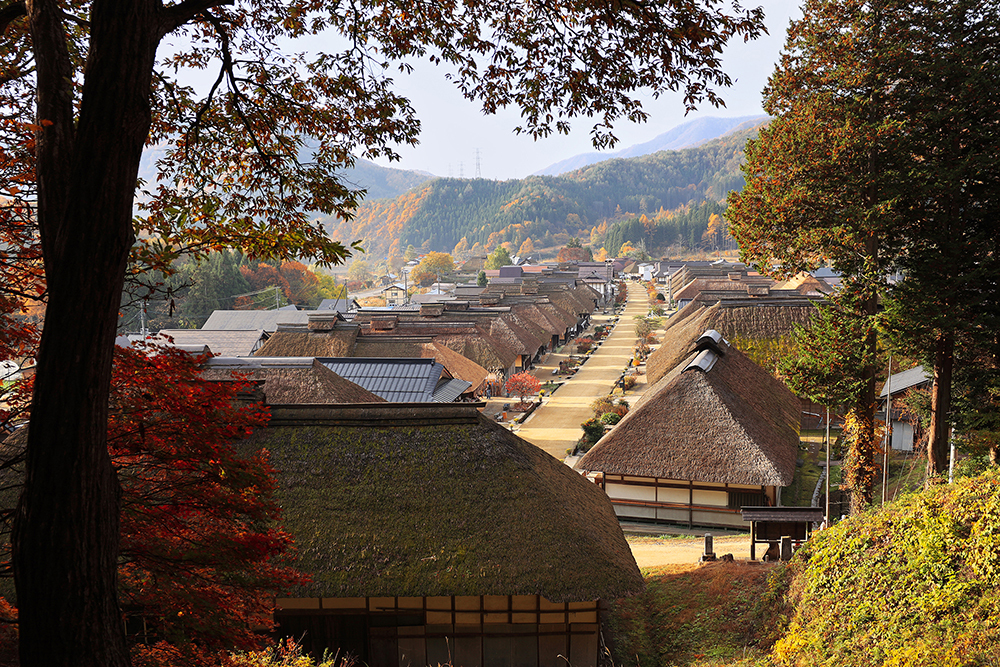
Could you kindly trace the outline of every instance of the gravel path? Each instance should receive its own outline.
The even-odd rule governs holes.
[[[704,549],[704,538],[640,536],[636,535],[625,535],[639,568],[645,568],[671,564],[697,564]],[[714,537],[714,550],[717,556],[730,553],[738,560],[749,560],[749,534],[740,536]]]

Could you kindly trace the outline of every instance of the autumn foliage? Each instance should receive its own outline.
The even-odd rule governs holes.
[[[233,443],[267,422],[268,414],[259,404],[240,404],[234,398],[246,385],[242,381],[212,382],[200,378],[200,358],[175,348],[146,345],[138,348],[118,349],[115,360],[108,431],[109,452],[122,486],[120,593],[136,665],[216,665],[223,648],[258,649],[262,638],[252,630],[270,626],[274,595],[304,578],[286,562],[292,537],[275,526],[280,511],[273,498],[275,484],[265,451],[243,456]],[[26,384],[19,392],[22,397],[31,389]]]
[[[0,253],[0,360],[9,360],[28,355],[37,343],[38,331],[30,310],[34,301],[43,298],[45,291],[40,245],[32,219],[30,207],[14,202],[4,202],[0,199]]]
[[[540,381],[528,372],[522,372],[512,375],[506,382],[505,389],[509,395],[517,395],[522,405],[525,403],[525,397],[537,393],[541,387]]]

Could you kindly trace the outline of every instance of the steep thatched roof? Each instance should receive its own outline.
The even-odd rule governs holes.
[[[333,357],[350,356],[359,331],[356,326],[343,326],[329,331],[277,330],[254,355],[263,357]]]
[[[703,277],[695,278],[679,291],[674,294],[674,299],[686,301],[696,298],[700,293],[708,291],[739,292],[746,294],[751,286],[763,286],[770,287],[776,284],[774,280],[759,275],[745,276],[741,274],[738,278],[718,277]]]
[[[786,486],[791,483],[794,474],[799,440],[800,402],[787,388],[734,347],[723,341],[717,345],[722,355],[708,350],[691,354],[652,388],[625,418],[578,462],[578,469],[616,474],[723,483]]]
[[[473,403],[429,406],[381,404],[275,410],[269,428],[259,430],[240,445],[250,451],[265,447],[277,472],[283,524],[293,536],[300,556],[297,565],[314,578],[297,593],[309,596],[414,596],[504,594],[540,594],[553,601],[610,598],[639,591],[643,582],[608,501],[600,489],[534,446],[481,416]]]
[[[444,366],[453,377],[470,382],[472,392],[480,390],[489,372],[485,368],[451,349],[442,342],[433,341],[422,345],[422,357],[431,358]]]
[[[708,308],[696,302],[692,302],[683,308],[668,320],[660,344],[646,360],[647,383],[654,384],[672,370],[684,359],[690,355],[694,343],[706,329],[712,329],[711,322],[715,306]]]
[[[512,346],[495,338],[487,332],[481,330],[475,335],[446,335],[435,337],[435,342],[446,346],[464,357],[473,361],[487,370],[508,369],[516,362],[518,353]]]
[[[273,363],[263,366],[244,367],[236,363],[227,363],[226,358],[216,358],[209,361],[201,375],[206,379],[226,381],[231,379],[234,370],[250,380],[262,382],[265,401],[269,404],[325,404],[386,402],[383,398],[338,375],[314,359],[289,358],[287,364]]]
[[[710,305],[697,301],[689,303],[667,321],[662,343],[647,359],[648,382],[656,382],[672,369],[688,351],[688,347],[705,329],[715,329],[730,339],[772,340],[790,334],[795,324],[809,326],[817,306],[807,298],[777,298],[752,302],[745,299],[731,301],[723,300]]]

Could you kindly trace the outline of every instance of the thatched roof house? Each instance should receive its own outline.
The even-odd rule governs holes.
[[[667,321],[661,345],[647,358],[647,374],[649,383],[655,383],[677,365],[689,352],[688,346],[704,331],[710,329],[718,331],[728,339],[775,340],[790,334],[796,324],[808,327],[816,310],[816,303],[806,298],[781,298],[751,300],[745,299],[721,299],[709,304],[698,300],[693,301],[676,313]]]
[[[799,442],[800,402],[787,388],[712,330],[705,333],[679,364],[649,390],[631,412],[576,464],[580,470],[603,473],[603,484],[621,516],[704,525],[743,526],[738,511],[741,506],[776,504],[780,487],[790,484],[794,475]]]
[[[280,328],[256,351],[255,356],[266,357],[289,357],[293,356],[310,357],[333,357],[350,356],[355,340],[358,335],[358,326],[343,325],[335,328],[317,330],[305,327],[288,327]]]
[[[259,383],[264,396],[264,402],[271,405],[292,404],[307,404],[372,403],[385,402],[385,399],[338,375],[313,358],[268,359],[263,365],[259,359],[252,360],[217,357],[207,360],[202,373],[203,378],[222,382],[232,380],[234,371],[252,382]]]
[[[417,405],[378,404],[361,406],[275,408],[270,424],[239,445],[249,451],[267,447],[277,474],[283,524],[293,536],[299,552],[298,567],[313,577],[290,598],[278,599],[280,631],[297,636],[306,631],[305,643],[314,652],[326,647],[349,649],[369,664],[557,665],[560,655],[573,656],[573,665],[597,664],[599,609],[596,601],[630,594],[640,590],[643,582],[605,494],[555,459],[480,415],[475,404]]]

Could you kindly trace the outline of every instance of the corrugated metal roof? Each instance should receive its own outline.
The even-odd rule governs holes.
[[[415,358],[321,358],[317,360],[334,372],[391,402],[436,402],[435,392],[445,367],[432,359]]]
[[[448,403],[453,402],[473,385],[469,382],[458,379],[451,379],[439,384],[433,395],[433,401],[441,403]]]
[[[898,373],[892,375],[887,383],[883,385],[880,394],[880,398],[885,398],[888,394],[889,388],[894,395],[913,387],[933,380],[933,375],[928,373],[921,365],[908,370]]]

